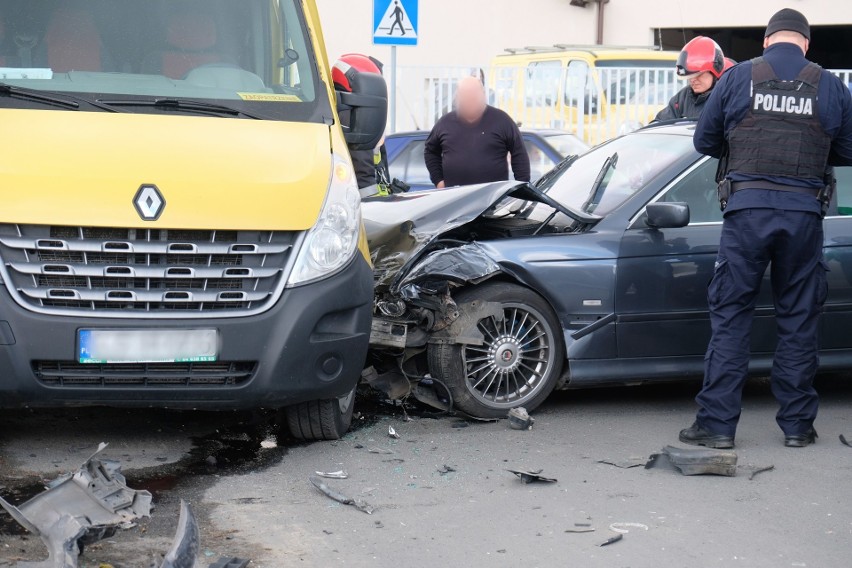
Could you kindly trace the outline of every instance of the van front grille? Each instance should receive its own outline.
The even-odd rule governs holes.
[[[157,363],[139,364],[83,364],[71,361],[34,361],[32,366],[36,379],[44,385],[54,387],[132,387],[136,388],[169,387],[237,387],[247,383],[253,376],[257,366],[256,362]]]
[[[131,313],[152,317],[175,317],[178,312],[202,314],[215,311],[219,315],[244,315],[246,311],[256,312],[271,307],[282,291],[297,232],[139,229],[0,224],[0,255],[3,277],[10,292],[22,306],[45,313],[68,314],[84,312],[111,317],[124,317]]]

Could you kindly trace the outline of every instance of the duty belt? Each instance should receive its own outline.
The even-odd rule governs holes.
[[[765,180],[755,180],[753,181],[735,181],[731,183],[731,193],[746,189],[765,189],[797,193],[811,196],[817,198],[822,193],[821,189],[787,185],[783,184],[775,183]]]

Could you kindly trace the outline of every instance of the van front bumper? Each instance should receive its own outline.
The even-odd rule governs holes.
[[[277,303],[264,313],[243,317],[192,319],[161,319],[74,317],[38,314],[17,305],[4,285],[0,285],[0,407],[124,406],[139,407],[190,408],[214,410],[276,408],[307,401],[334,398],[349,393],[359,380],[368,349],[373,299],[372,270],[361,254],[356,254],[351,263],[334,277],[284,291]],[[77,338],[79,329],[216,329],[221,343],[216,363],[135,364],[79,364],[77,357]]]

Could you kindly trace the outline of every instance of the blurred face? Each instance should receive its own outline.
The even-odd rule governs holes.
[[[702,94],[710,90],[713,86],[713,75],[710,73],[705,71],[697,74],[689,78],[688,81],[689,85],[694,93],[698,95]]]
[[[481,118],[485,111],[487,104],[484,87],[478,78],[471,77],[467,77],[460,82],[457,89],[456,98],[456,112],[461,119],[467,122],[476,122]]]

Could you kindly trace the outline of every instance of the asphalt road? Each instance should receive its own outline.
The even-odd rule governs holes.
[[[79,566],[146,567],[167,549],[176,524],[179,499],[190,501],[201,523],[203,567],[222,555],[250,558],[257,567],[315,566],[394,567],[439,566],[729,567],[848,567],[852,562],[852,500],[848,499],[852,468],[852,448],[839,444],[838,433],[852,438],[852,377],[821,378],[822,402],[817,445],[803,449],[784,448],[774,417],[776,407],[765,381],[754,381],[748,388],[737,443],[740,470],[736,477],[687,477],[668,467],[624,469],[599,462],[644,458],[667,444],[677,444],[677,431],[692,422],[695,383],[557,393],[536,414],[532,431],[511,431],[505,422],[460,426],[458,419],[415,416],[406,422],[398,409],[361,403],[364,415],[353,432],[340,442],[295,445],[280,438],[275,448],[269,424],[236,415],[114,410],[46,411],[0,414],[0,494],[18,502],[40,490],[39,481],[76,467],[100,441],[109,441],[108,456],[121,460],[130,486],[152,490],[157,505],[151,519],[87,549]],[[17,529],[6,514],[0,514],[0,566],[39,555],[38,540]],[[348,480],[325,480],[330,487],[377,508],[372,515],[333,502],[307,482],[316,471],[348,471]],[[505,469],[537,469],[559,481],[551,484],[523,484]],[[621,540],[605,547],[598,546],[616,534],[611,528],[627,531]],[[775,466],[749,480],[749,467]],[[402,436],[398,441],[387,436],[389,425]]]

